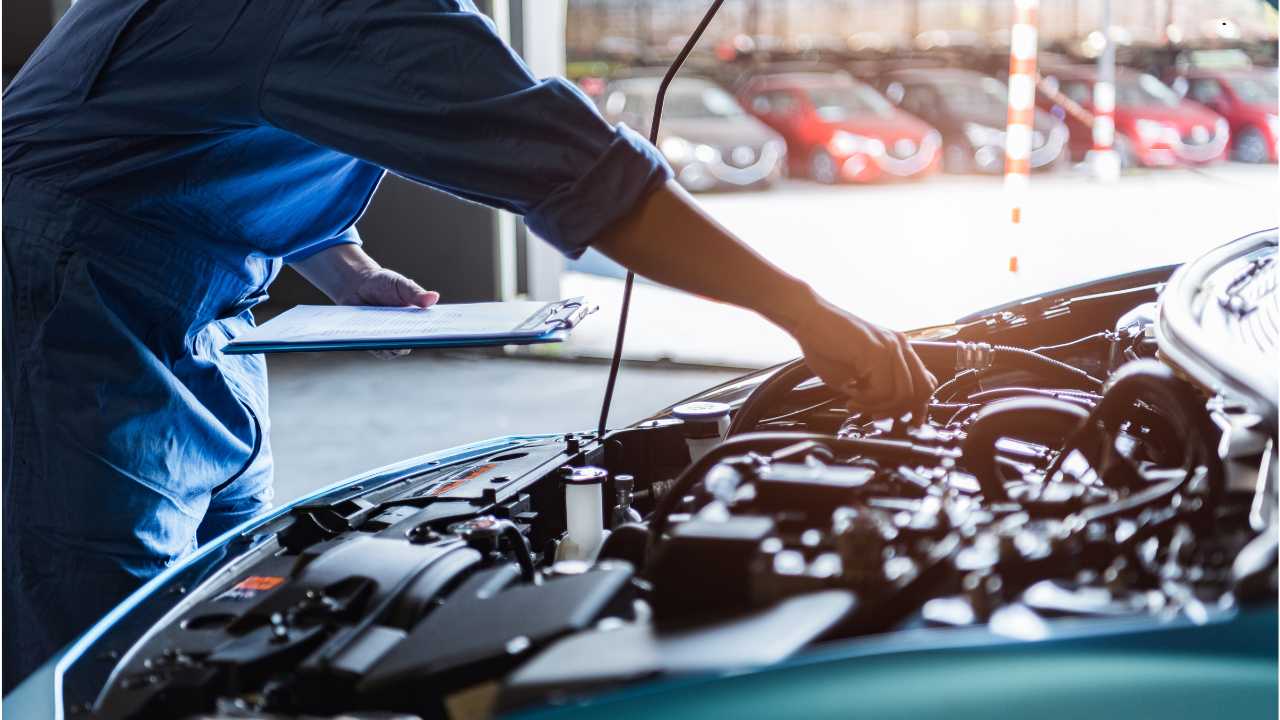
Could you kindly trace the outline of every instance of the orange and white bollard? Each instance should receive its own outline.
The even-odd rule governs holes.
[[[1015,14],[1011,32],[1007,119],[1005,146],[1006,150],[1004,184],[1011,207],[1011,220],[1014,225],[1021,224],[1023,207],[1030,176],[1030,157],[1034,130],[1036,61],[1038,38],[1038,0],[1015,0]],[[1009,259],[1009,272],[1018,272],[1018,257],[1014,253]]]
[[[1114,148],[1115,138],[1115,64],[1114,45],[1111,35],[1111,0],[1103,0],[1102,15],[1102,32],[1105,42],[1105,46],[1099,58],[1097,76],[1093,91],[1092,147],[1087,158],[1095,179],[1104,182],[1113,182],[1119,178],[1121,167],[1121,158]]]

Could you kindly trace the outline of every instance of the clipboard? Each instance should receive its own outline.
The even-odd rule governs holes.
[[[434,305],[430,308],[299,305],[243,334],[222,348],[223,354],[254,354],[267,353],[479,347],[543,344],[563,341],[576,326],[598,308],[581,296],[556,302],[525,301]]]

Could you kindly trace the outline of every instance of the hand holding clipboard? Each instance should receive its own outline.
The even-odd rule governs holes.
[[[229,354],[471,347],[562,342],[571,330],[597,308],[579,297],[552,303],[525,301],[434,305],[428,308],[361,306],[297,306],[242,335],[224,347],[223,352]]]

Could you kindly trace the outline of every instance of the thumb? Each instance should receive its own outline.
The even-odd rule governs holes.
[[[396,275],[394,282],[396,297],[403,305],[427,308],[438,302],[440,296],[438,292],[425,290],[414,281],[402,275]]]

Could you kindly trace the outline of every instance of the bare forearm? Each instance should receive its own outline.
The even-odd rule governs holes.
[[[701,210],[693,200],[674,182],[648,196],[642,207],[606,232],[593,246],[607,256],[643,276],[672,287],[753,310],[789,330],[816,300],[806,284],[782,271],[745,245]]]
[[[371,273],[382,267],[357,244],[339,244],[321,251],[290,265],[309,282],[324,293],[336,303],[343,303],[349,293],[349,289]]]
[[[291,264],[304,278],[327,295],[337,305],[407,306],[428,307],[438,301],[439,293],[425,290],[415,282],[394,271],[384,268],[356,244],[341,244],[323,250],[303,260]]]
[[[593,243],[598,250],[631,270],[673,287],[753,310],[790,333],[804,350],[807,364],[832,387],[844,390],[862,407],[889,412],[915,409],[937,383],[902,335],[878,327],[825,302],[805,284],[765,260],[705,214],[683,190],[671,183],[650,195],[642,205]]]

